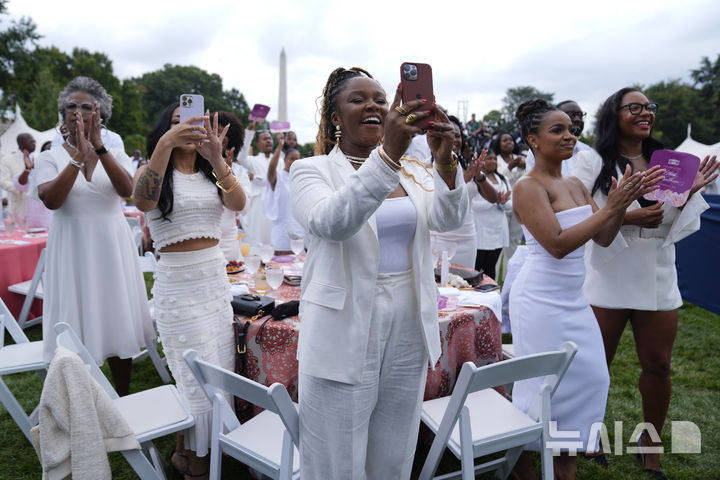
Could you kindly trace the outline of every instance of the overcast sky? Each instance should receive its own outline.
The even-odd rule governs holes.
[[[646,85],[668,79],[689,80],[689,70],[697,68],[703,55],[715,59],[720,52],[720,3],[716,0],[665,1],[613,0],[558,2],[487,0],[462,2],[442,1],[286,1],[259,2],[215,0],[196,1],[126,0],[119,2],[94,1],[10,0],[8,7],[11,17],[30,16],[37,25],[43,46],[53,45],[70,54],[74,46],[106,54],[113,62],[115,75],[124,79],[162,68],[163,64],[193,65],[223,77],[223,89],[238,88],[250,104],[263,103],[271,106],[270,118],[277,112],[280,50],[284,47],[287,53],[289,119],[301,143],[313,141],[317,130],[317,100],[330,72],[337,67],[361,66],[371,72],[392,95],[399,80],[399,65],[406,60],[432,64],[436,100],[457,115],[459,101],[468,100],[467,118],[474,111],[481,117],[491,109],[500,109],[506,88],[527,85],[555,94],[555,100],[574,99],[592,116],[601,102],[619,88],[637,83]]]

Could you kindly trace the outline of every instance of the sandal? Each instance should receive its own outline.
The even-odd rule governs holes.
[[[643,431],[638,438],[637,443],[639,450],[637,456],[643,467],[644,472],[646,472],[650,474],[654,480],[669,480],[662,470],[657,470],[645,468],[645,456],[643,452],[642,438],[645,432]]]

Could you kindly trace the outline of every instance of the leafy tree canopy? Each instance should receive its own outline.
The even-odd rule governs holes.
[[[506,94],[502,101],[503,105],[502,110],[502,117],[503,123],[502,128],[507,131],[513,131],[517,130],[517,123],[515,119],[515,113],[518,107],[525,101],[540,98],[552,102],[554,97],[554,93],[543,92],[532,86],[520,86],[506,89]]]

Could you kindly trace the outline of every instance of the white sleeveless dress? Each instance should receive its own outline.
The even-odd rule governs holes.
[[[609,386],[609,378],[601,333],[595,317],[582,291],[585,278],[584,246],[557,260],[545,250],[523,225],[529,255],[513,284],[510,294],[510,317],[516,356],[520,356],[559,349],[564,341],[574,341],[578,347],[578,352],[552,398],[551,417],[556,421],[558,432],[580,432],[580,437],[569,434],[552,436],[557,448],[586,450],[591,423],[603,421]],[[513,404],[526,412],[540,387],[542,378],[516,382],[513,391]],[[555,213],[562,229],[569,228],[592,216],[592,206],[586,205]],[[592,443],[597,446],[597,437]]]

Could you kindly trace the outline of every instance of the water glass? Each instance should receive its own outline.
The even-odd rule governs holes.
[[[291,238],[290,244],[292,252],[295,254],[297,260],[297,256],[304,251],[304,240],[301,236],[300,238]]]
[[[258,252],[263,263],[266,264],[270,261],[274,254],[275,249],[273,245],[269,244],[260,244],[259,248],[259,252]]]
[[[254,275],[254,289],[258,294],[263,295],[271,288],[266,278],[266,274],[263,272],[259,272]]]
[[[6,217],[3,221],[7,235],[10,236],[14,235],[15,230],[15,226],[16,226],[14,218],[10,217]]]
[[[252,275],[256,273],[260,267],[261,260],[258,255],[249,255],[245,257],[245,266],[247,273]]]
[[[272,289],[275,290],[283,283],[284,277],[284,272],[282,268],[278,267],[271,268],[266,268],[265,273],[266,278],[267,282]]]

